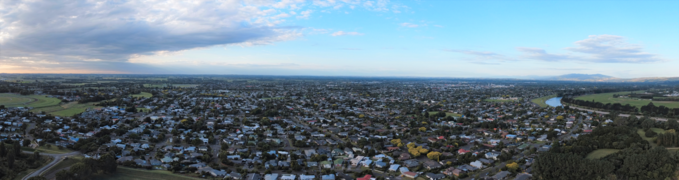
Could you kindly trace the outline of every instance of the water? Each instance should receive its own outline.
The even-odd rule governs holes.
[[[553,107],[555,107],[562,106],[561,102],[560,102],[562,98],[563,97],[553,97],[555,98],[548,99],[545,103],[550,106]]]

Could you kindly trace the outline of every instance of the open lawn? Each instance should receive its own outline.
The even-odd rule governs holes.
[[[622,105],[629,104],[632,106],[636,106],[638,109],[642,106],[648,105],[651,101],[656,106],[661,106],[661,105],[665,106],[669,108],[679,108],[679,101],[653,101],[646,99],[624,98],[614,98],[612,94],[630,94],[630,92],[614,92],[612,93],[605,93],[588,95],[576,97],[575,99],[580,100],[593,101],[600,102],[604,104],[611,103],[611,104],[618,103]],[[634,91],[637,93],[642,93],[645,91]]]
[[[43,95],[35,95],[25,96],[17,94],[9,93],[2,93],[0,96],[0,105],[4,105],[8,107],[31,107],[38,108],[52,106],[57,105],[62,101],[56,98],[49,98]]]
[[[446,116],[461,117],[462,115],[454,113],[446,112]],[[429,111],[429,114],[432,115],[433,115],[439,112],[440,111]]]
[[[645,133],[643,129],[638,129],[637,132],[641,137],[643,139],[649,142],[651,146],[655,147],[656,145],[655,141],[656,137],[653,137],[649,138],[645,136]]]
[[[139,94],[133,94],[132,97],[142,97],[149,98],[153,96],[151,93],[146,92],[142,92]]]
[[[51,167],[47,170],[42,173],[43,176],[50,174],[56,173],[64,168],[70,167],[71,166],[79,162],[81,162],[82,159],[84,159],[84,156],[73,156],[69,157]]]
[[[31,112],[44,112],[48,114],[51,114],[55,116],[73,116],[73,115],[81,113],[85,111],[89,108],[98,108],[100,107],[93,105],[97,103],[89,103],[81,104],[77,102],[71,102],[65,104],[53,106],[38,108],[32,109]]]
[[[199,86],[198,84],[172,84],[173,87],[189,88],[191,88]]]
[[[203,180],[200,178],[190,177],[179,174],[173,174],[172,172],[163,170],[146,170],[130,168],[126,167],[118,166],[116,173],[111,175],[99,175],[94,177],[93,179],[104,180]]]
[[[162,88],[166,86],[165,84],[145,84],[142,86],[146,87],[153,88]]]
[[[55,154],[63,154],[72,152],[72,151],[66,148],[59,149],[57,146],[53,145],[52,144],[50,148],[48,148],[45,146],[40,146],[37,148],[38,152],[44,153]],[[20,148],[24,151],[35,151],[35,149],[28,147],[22,147]]]
[[[545,102],[549,99],[556,97],[556,95],[552,95],[548,96],[538,98],[534,99],[533,99],[530,101],[540,106],[541,107],[548,107],[548,106]]]
[[[485,102],[514,102],[517,100],[506,100],[490,99],[484,99]]]
[[[590,153],[585,157],[588,159],[599,159],[611,154],[615,153],[621,150],[615,149],[599,149]]]

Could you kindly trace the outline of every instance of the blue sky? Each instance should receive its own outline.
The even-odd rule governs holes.
[[[288,0],[282,1],[252,0],[248,1],[226,0],[222,1],[119,1],[93,3],[84,1],[53,1],[45,2],[1,1],[0,6],[0,47],[4,51],[0,56],[0,72],[17,73],[154,73],[288,75],[462,77],[525,77],[558,75],[572,73],[599,73],[623,78],[644,77],[678,77],[679,72],[672,69],[679,66],[678,58],[679,22],[679,1],[466,1],[442,0],[398,1],[378,0]]]

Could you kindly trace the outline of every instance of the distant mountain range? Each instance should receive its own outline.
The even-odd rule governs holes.
[[[537,77],[533,79],[545,80],[568,81],[578,81],[599,82],[652,82],[675,81],[679,81],[679,77],[657,77],[635,78],[618,78],[601,74],[565,74],[565,75],[549,77]]]
[[[600,74],[566,74],[564,75],[547,78],[547,80],[554,80],[573,81],[606,81],[615,79],[619,79],[614,77]]]

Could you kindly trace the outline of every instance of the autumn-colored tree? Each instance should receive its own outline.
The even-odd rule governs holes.
[[[391,142],[392,144],[397,146],[398,147],[402,147],[403,145],[403,144],[400,139],[392,139]]]
[[[419,127],[419,131],[424,132],[426,131],[426,128],[425,127],[421,127],[420,129]]]
[[[411,142],[407,144],[407,148],[410,149],[414,148],[417,146],[412,142]]]
[[[519,166],[516,162],[512,162],[512,163],[506,165],[506,167],[512,171],[516,171],[519,167]]]
[[[562,120],[565,118],[562,116],[557,116],[556,120]]]
[[[429,152],[427,155],[428,158],[433,160],[437,160],[438,161],[441,155],[441,153],[440,152],[432,151],[434,152]]]

